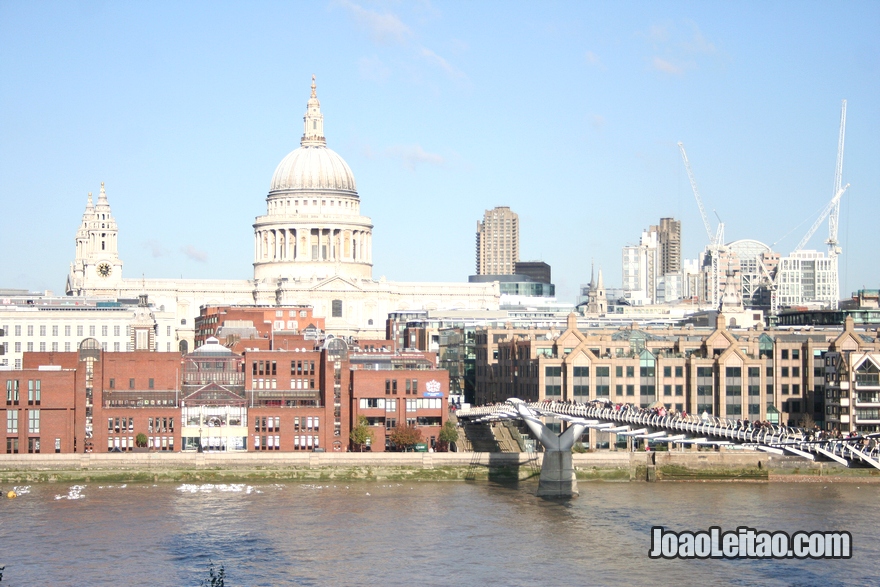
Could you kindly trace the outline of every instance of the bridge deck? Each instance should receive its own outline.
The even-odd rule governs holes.
[[[551,417],[572,423],[576,423],[604,432],[644,439],[653,442],[710,445],[737,444],[780,454],[787,452],[812,460],[819,458],[833,460],[845,465],[866,464],[880,469],[880,446],[875,435],[834,438],[800,428],[718,418],[710,416],[684,416],[663,414],[657,410],[640,408],[631,404],[549,402],[523,403],[529,410],[538,416]],[[483,420],[520,418],[515,406],[521,400],[510,400],[504,404],[459,410],[456,414],[459,419]]]

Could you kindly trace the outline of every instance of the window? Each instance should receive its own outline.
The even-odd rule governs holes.
[[[783,377],[784,378],[789,376],[789,368],[787,367],[782,367],[781,370],[781,377]]]
[[[52,335],[53,337],[57,337],[59,334],[59,329],[58,325],[53,325],[52,328]]]
[[[792,377],[799,377],[800,375],[800,368],[796,366],[795,366],[791,368],[791,373]]]
[[[135,380],[134,378],[130,378],[129,381],[129,388],[130,390],[134,390],[135,388]]]
[[[675,386],[675,395],[678,396],[683,396],[683,385],[679,384],[678,384],[676,385]]]
[[[634,385],[632,384],[627,384],[626,387],[626,395],[629,396],[633,396],[634,394]]]
[[[64,336],[68,337],[71,336],[71,326],[69,325],[65,325],[64,330]]]
[[[331,317],[342,317],[342,300],[332,300]]]
[[[672,386],[670,385],[664,385],[664,396],[671,396],[672,394]]]
[[[671,377],[672,371],[672,370],[671,366],[664,366],[663,371],[663,376],[666,377]]]
[[[148,389],[154,389],[154,378],[149,378],[148,381]]]
[[[28,432],[31,434],[38,434],[40,431],[40,410],[28,410]]]
[[[788,354],[789,354],[787,349],[783,349],[782,351],[781,349],[781,359],[786,360],[788,359]]]
[[[682,377],[683,375],[683,367],[681,366],[676,366],[675,369],[675,377]]]
[[[30,405],[40,405],[41,401],[41,380],[28,380],[28,396]]]
[[[7,410],[6,416],[7,422],[6,424],[7,434],[18,434],[18,412],[15,410]]]
[[[616,366],[615,369],[615,376],[618,377],[623,377],[623,367],[621,366]]]
[[[108,336],[108,332],[109,328],[107,325],[103,325],[101,329],[101,335],[104,337]]]
[[[627,366],[626,369],[626,377],[634,377],[634,366]]]
[[[799,353],[799,349],[792,349],[791,352],[791,357],[794,361],[795,360],[799,359],[800,355]]]
[[[7,396],[6,401],[7,405],[14,404],[18,404],[19,400],[19,380],[7,380],[6,384]]]

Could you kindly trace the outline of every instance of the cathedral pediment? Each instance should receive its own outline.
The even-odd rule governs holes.
[[[347,279],[337,275],[323,280],[308,288],[311,291],[330,291],[334,292],[347,291],[363,291],[363,288],[359,287],[356,283]]]

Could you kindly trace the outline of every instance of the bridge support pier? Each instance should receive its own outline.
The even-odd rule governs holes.
[[[538,497],[560,498],[573,497],[579,495],[571,450],[574,444],[581,436],[586,428],[584,425],[574,423],[559,436],[548,428],[521,400],[507,400],[515,405],[519,414],[545,449],[537,494]]]
[[[544,453],[537,494],[538,497],[574,497],[579,495],[576,476],[572,459],[572,454],[570,449],[566,451],[549,450]]]

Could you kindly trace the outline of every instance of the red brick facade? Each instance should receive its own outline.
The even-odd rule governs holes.
[[[241,354],[225,351],[233,362],[239,387],[206,384],[201,388],[200,405],[211,405],[211,396],[222,406],[223,397],[241,398],[238,404],[246,410],[246,420],[235,429],[246,430],[246,439],[235,448],[251,451],[348,451],[350,430],[361,414],[369,419],[373,433],[372,451],[385,451],[387,435],[394,426],[412,424],[421,430],[424,441],[433,445],[447,416],[449,373],[434,368],[435,356],[430,353],[392,353],[389,341],[373,341],[365,351],[337,339],[320,342],[286,334],[281,350],[270,350],[264,345],[235,344]],[[192,393],[192,380],[184,378],[184,370],[196,353],[183,357],[178,353],[137,352],[113,353],[93,349],[69,353],[24,353],[24,369],[0,373],[0,384],[8,390],[3,412],[7,453],[43,452],[176,451],[206,446],[205,439],[218,430],[210,424],[190,424],[189,444],[182,434],[187,405],[186,393]],[[135,447],[140,434],[147,438],[147,448]],[[198,427],[198,439],[194,438],[193,426]],[[208,355],[198,361],[212,361]]]

